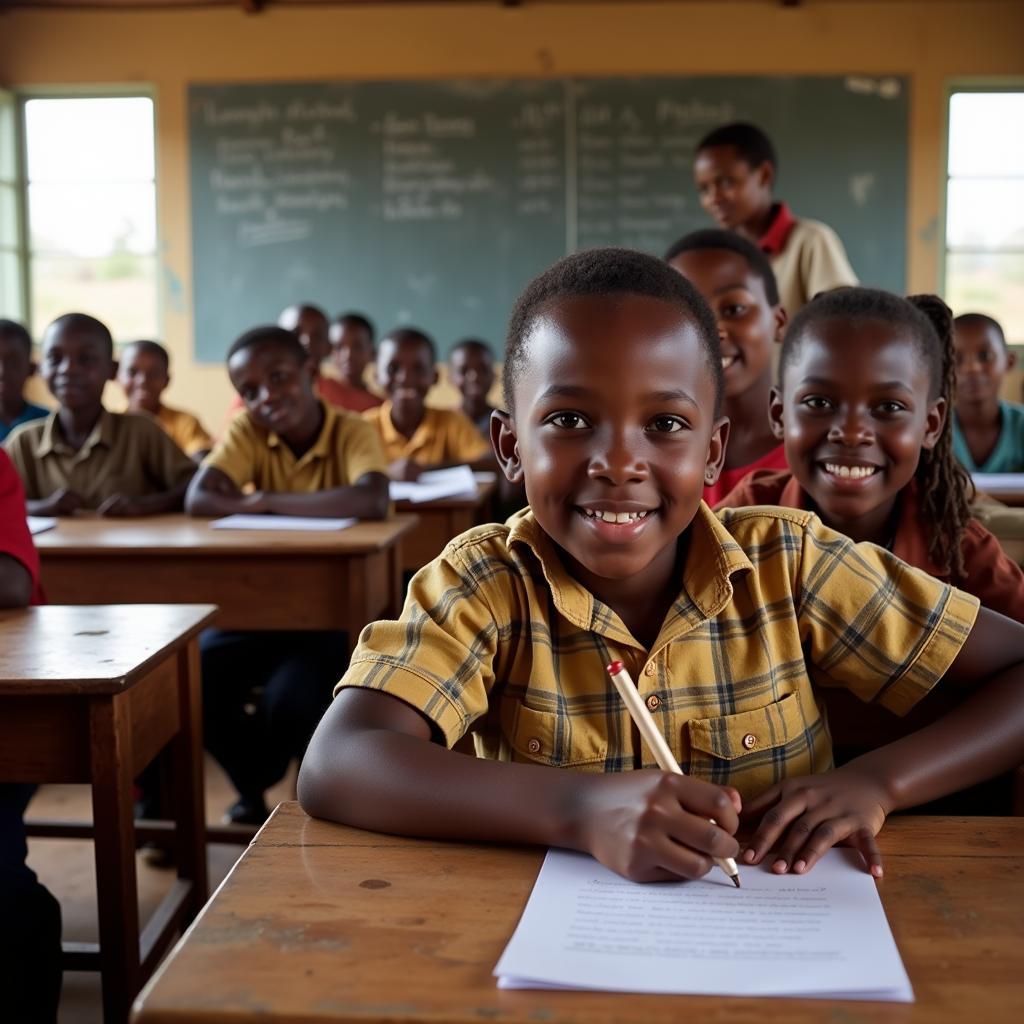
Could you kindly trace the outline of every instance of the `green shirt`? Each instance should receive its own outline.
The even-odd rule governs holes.
[[[954,412],[953,423],[953,446],[955,456],[970,473],[1011,473],[1024,472],[1024,405],[999,400],[1000,431],[995,447],[982,465],[975,464]]]

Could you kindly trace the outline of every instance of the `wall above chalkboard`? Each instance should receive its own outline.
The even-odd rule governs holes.
[[[219,362],[232,340],[253,324],[271,321],[287,303],[312,300],[332,314],[351,307],[368,313],[382,329],[413,322],[434,335],[443,354],[462,336],[482,336],[500,349],[509,308],[526,281],[567,251],[616,243],[660,254],[679,234],[710,224],[696,200],[691,171],[694,144],[709,129],[733,119],[753,120],[772,135],[780,155],[778,192],[801,215],[825,220],[838,231],[863,282],[899,290],[904,286],[907,167],[907,82],[902,77],[834,76],[766,77],[728,77],[191,85],[189,99],[195,346],[197,361]]]

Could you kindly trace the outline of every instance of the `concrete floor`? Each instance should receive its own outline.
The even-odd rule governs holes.
[[[95,876],[92,844],[88,841],[70,840],[30,839],[29,865],[61,903],[64,940],[97,941]],[[59,1015],[59,1024],[100,1024],[102,1017],[99,974],[90,972],[65,972]],[[29,808],[27,817],[85,821],[91,818],[90,792],[87,786],[54,785],[40,788]],[[136,862],[140,903],[140,920],[144,922],[168,890],[175,876],[173,870],[153,868],[139,855]],[[233,789],[217,765],[207,756],[205,766],[206,813],[208,823],[216,824],[233,799]],[[213,845],[208,850],[209,884],[212,894],[245,848],[240,846]],[[282,800],[294,798],[294,778],[294,773],[267,794],[267,803],[271,808]]]

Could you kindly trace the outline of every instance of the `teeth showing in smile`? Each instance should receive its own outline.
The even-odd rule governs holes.
[[[600,519],[609,523],[626,523],[638,521],[646,517],[649,513],[648,511],[636,512],[622,512],[618,513],[606,511],[603,512],[584,508],[583,511],[586,517]]]
[[[732,355],[728,356],[723,356],[721,359],[721,363],[723,370],[727,369],[736,361],[737,357]]]
[[[877,471],[877,467],[839,465],[831,463],[825,463],[826,470],[831,474],[842,478],[861,479],[871,476]]]

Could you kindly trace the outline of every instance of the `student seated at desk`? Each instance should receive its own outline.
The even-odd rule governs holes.
[[[124,347],[119,361],[118,380],[126,395],[130,411],[146,413],[154,417],[171,439],[193,460],[201,462],[213,445],[213,441],[196,416],[183,410],[173,408],[163,403],[161,396],[170,383],[169,356],[166,349],[154,340],[139,340]]]
[[[330,326],[331,363],[341,379],[324,378],[325,387],[330,381],[330,391],[322,396],[344,408],[360,413],[383,404],[383,399],[369,390],[365,382],[366,369],[373,363],[375,355],[374,342],[374,328],[369,319],[358,313],[350,312],[338,316]]]
[[[36,367],[32,359],[32,342],[28,331],[19,323],[6,319],[0,319],[0,443],[16,427],[36,419],[44,418],[50,413],[47,408],[30,403],[24,397],[24,389],[28,378],[36,372]]]
[[[197,467],[149,416],[132,413],[117,414],[107,411],[101,403],[105,384],[117,375],[110,332],[103,323],[85,314],[69,312],[51,323],[43,338],[41,374],[60,406],[45,419],[20,426],[6,439],[5,446],[25,485],[29,513],[36,515],[69,515],[80,509],[95,509],[103,516],[140,516],[180,511],[188,484]]]
[[[488,399],[495,377],[493,353],[487,344],[477,339],[466,339],[454,345],[449,356],[449,375],[451,383],[462,393],[462,411],[473,423],[484,438],[489,438],[491,414],[494,410]]]
[[[384,518],[388,512],[386,464],[373,428],[359,417],[339,410],[315,397],[308,355],[293,333],[275,326],[249,330],[232,345],[227,356],[228,375],[247,408],[232,421],[226,435],[204,462],[187,494],[186,511],[195,516],[220,516],[239,512],[332,517]],[[282,778],[292,757],[301,758],[309,738],[330,697],[331,688],[346,664],[348,649],[344,632],[260,632],[209,630],[201,638],[205,744],[226,771],[239,794],[226,816],[231,822],[259,824],[267,817],[264,790]],[[253,690],[263,690],[254,714],[246,714]],[[268,600],[275,600],[273,579],[267,579]]]
[[[955,411],[953,415],[953,445],[956,456],[970,473],[1024,473],[1024,405],[1002,400],[1000,394],[1005,375],[1016,363],[1016,353],[1009,351],[1001,325],[993,318],[981,313],[966,313],[954,319],[957,385]]]
[[[35,788],[27,784],[0,784],[0,990],[3,994],[3,1018],[28,1024],[55,1023],[62,979],[61,916],[60,905],[27,865],[27,846],[23,815]],[[40,602],[39,561],[26,521],[24,491],[20,480],[7,455],[0,449],[0,609],[20,608]]]
[[[953,455],[950,409],[955,380],[951,312],[937,296],[915,296],[908,300],[876,289],[852,288],[820,295],[796,317],[784,340],[777,388],[773,388],[770,409],[773,430],[784,440],[790,471],[756,470],[720,501],[718,508],[773,504],[816,511],[826,525],[855,541],[880,544],[910,564],[975,595],[984,606],[1024,623],[1024,573],[1005,553],[996,538],[969,514],[970,481]]]
[[[773,432],[768,416],[768,401],[772,383],[772,357],[787,321],[786,312],[780,304],[775,278],[766,256],[752,243],[736,233],[712,229],[694,232],[677,241],[666,254],[666,261],[695,285],[715,315],[723,361],[724,387],[724,413],[729,419],[728,443],[723,466],[717,482],[704,488],[704,499],[710,506],[729,492],[750,470],[763,468],[786,469],[785,449]]]
[[[380,407],[366,411],[363,417],[375,426],[382,441],[391,479],[416,480],[424,470],[467,463],[476,464],[482,469],[494,468],[490,445],[461,411],[426,407],[426,394],[437,381],[436,350],[433,341],[423,332],[413,327],[394,330],[381,341],[378,351],[377,366],[378,385],[388,398]]]
[[[693,173],[702,207],[723,228],[735,231],[757,244],[770,257],[783,307],[791,318],[819,292],[858,283],[840,239],[828,225],[792,214],[787,204],[774,199],[773,188],[778,163],[773,143],[763,131],[752,124],[736,123],[717,128],[702,139],[697,148]]]
[[[721,469],[725,445],[721,356],[714,317],[692,285],[660,260],[628,250],[604,249],[569,256],[530,283],[512,312],[504,373],[509,410],[496,440],[506,475],[524,480],[531,507],[501,525],[479,526],[456,539],[413,579],[400,620],[368,626],[308,751],[299,776],[299,799],[311,815],[398,834],[554,845],[585,851],[628,878],[654,880],[704,875],[715,857],[737,857],[736,831],[741,810],[757,827],[743,862],[761,862],[770,849],[775,872],[804,872],[836,842],[854,844],[877,876],[883,872],[876,836],[888,814],[1006,770],[1024,760],[1024,628],[872,544],[853,544],[806,511],[767,508],[711,513],[700,497]],[[969,693],[959,708],[935,724],[832,771],[830,740],[816,690],[839,686],[900,715],[925,698],[940,681]],[[624,662],[687,776],[656,771],[604,669],[612,659]],[[472,733],[479,757],[471,759],[447,749]]]

